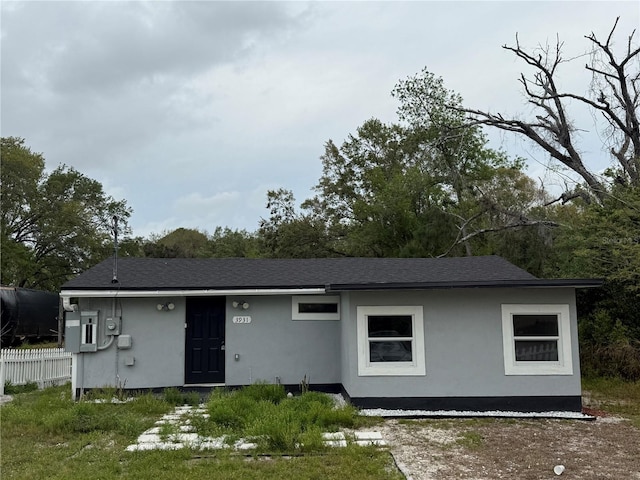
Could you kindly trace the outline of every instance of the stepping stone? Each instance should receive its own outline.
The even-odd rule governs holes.
[[[354,435],[356,440],[356,444],[360,446],[372,446],[370,445],[379,446],[383,446],[387,445],[382,436],[381,432],[355,432]]]
[[[249,442],[239,441],[241,442],[237,442],[234,446],[235,449],[240,450],[250,450],[255,449],[257,448],[257,444]]]
[[[329,432],[327,433],[323,433],[322,436],[323,440],[344,440],[345,436],[343,432]]]
[[[160,435],[153,433],[151,434],[143,434],[139,436],[137,440],[139,444],[146,443],[159,443],[161,440]]]
[[[211,449],[218,450],[218,449],[229,448],[229,446],[224,443],[224,438],[208,438],[203,441],[198,445],[201,450]]]
[[[347,444],[346,440],[325,440],[324,443],[326,446],[333,447],[345,447],[348,445]]]
[[[193,443],[197,442],[202,438],[196,433],[182,433],[178,434],[169,435],[169,439],[174,442],[178,442]]]
[[[382,440],[383,438],[381,433],[380,432],[370,431],[365,431],[361,432],[354,432],[354,437],[355,435],[356,440]]]

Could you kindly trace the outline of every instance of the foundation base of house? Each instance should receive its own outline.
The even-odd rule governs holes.
[[[413,410],[436,411],[460,411],[477,412],[500,411],[527,412],[548,412],[552,411],[579,412],[583,409],[581,395],[576,396],[520,396],[498,397],[354,397],[346,396],[352,405],[365,409]]]

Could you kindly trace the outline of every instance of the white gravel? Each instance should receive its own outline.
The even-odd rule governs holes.
[[[405,410],[399,409],[395,410],[387,409],[363,409],[359,413],[364,416],[373,416],[393,418],[416,417],[469,417],[473,418],[482,417],[507,418],[548,418],[571,419],[594,420],[595,417],[580,412],[564,411],[530,412],[500,411],[469,411],[447,410],[430,411],[428,410]]]

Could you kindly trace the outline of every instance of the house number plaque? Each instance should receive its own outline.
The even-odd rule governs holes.
[[[247,324],[251,323],[252,319],[251,316],[234,316],[231,321],[235,324]]]

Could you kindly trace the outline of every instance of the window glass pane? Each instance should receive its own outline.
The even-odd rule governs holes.
[[[408,362],[412,361],[411,341],[372,341],[369,343],[370,357],[370,362]]]
[[[298,313],[338,313],[338,303],[298,303]]]
[[[367,317],[368,323],[368,337],[412,337],[412,315],[393,315],[389,316],[385,315],[370,315]]]
[[[556,315],[513,315],[514,336],[558,336],[558,319]]]
[[[556,340],[548,341],[515,340],[515,353],[516,361],[558,361],[558,346]]]

